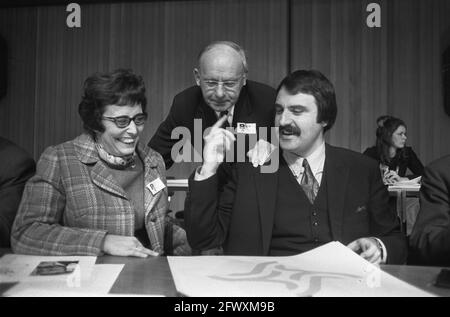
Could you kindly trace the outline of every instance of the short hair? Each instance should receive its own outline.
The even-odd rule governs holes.
[[[404,121],[400,119],[394,117],[390,117],[385,120],[382,126],[378,128],[377,133],[377,140],[376,142],[377,152],[380,158],[380,162],[384,164],[388,164],[390,162],[389,149],[392,144],[392,136],[395,131],[401,126],[407,127]],[[400,159],[405,159],[407,154],[404,148],[398,150]]]
[[[317,123],[324,122],[328,123],[324,128],[324,132],[330,129],[333,125],[337,116],[337,106],[335,92],[333,84],[320,72],[316,70],[297,70],[284,78],[279,85],[277,89],[277,94],[283,88],[289,93],[293,95],[300,93],[308,94],[312,95],[315,99],[318,110]]]
[[[105,129],[101,121],[106,106],[111,105],[122,106],[139,104],[142,108],[142,111],[145,112],[147,102],[145,94],[145,86],[142,77],[134,74],[130,69],[118,69],[112,72],[100,73],[96,73],[88,77],[84,83],[84,92],[78,110],[80,116],[82,120],[84,129],[94,137],[96,132],[104,132]]]
[[[248,66],[245,52],[243,48],[237,44],[231,41],[215,41],[209,44],[200,51],[198,55],[198,63],[200,66],[200,61],[202,57],[206,52],[210,51],[215,48],[222,46],[226,46],[232,49],[238,53],[241,58],[243,66],[244,72],[247,73],[248,71]]]

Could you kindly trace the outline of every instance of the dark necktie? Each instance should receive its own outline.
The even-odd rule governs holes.
[[[300,183],[306,195],[311,203],[312,204],[313,204],[318,192],[319,186],[319,185],[312,172],[309,164],[306,159],[304,159],[302,164],[304,169],[302,177]]]
[[[224,111],[220,112],[220,117],[218,118],[222,118],[224,115],[227,116],[227,118],[223,124],[222,127],[222,128],[226,129],[224,128],[230,127],[230,125],[228,121],[228,115],[228,111]]]

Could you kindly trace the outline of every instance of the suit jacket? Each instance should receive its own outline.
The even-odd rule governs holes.
[[[103,161],[99,159],[93,138],[86,134],[82,134],[74,140],[46,149],[38,162],[36,175],[27,183],[17,217],[13,227],[12,244],[13,251],[17,253],[51,255],[101,255],[106,233],[133,237],[135,231],[134,208],[125,191],[117,183]],[[145,225],[153,251],[164,253],[165,231],[171,228],[174,254],[190,254],[190,249],[186,242],[184,229],[171,226],[166,215],[168,204],[168,193],[166,187],[154,195],[144,187]],[[137,151],[144,164],[144,186],[159,177],[166,184],[164,163],[160,155],[149,148],[138,145]]]
[[[190,192],[186,200],[185,213],[185,221],[188,240],[193,249],[203,250],[223,247],[225,254],[234,255],[256,255],[267,256],[269,252],[277,198],[278,173],[260,173],[258,168],[253,168],[250,163],[234,164],[231,177],[221,192],[217,191],[217,179],[216,175],[202,181],[189,180]],[[386,246],[389,263],[405,263],[407,250],[405,237],[401,234],[396,214],[388,205],[389,194],[382,182],[377,164],[372,160],[352,151],[326,145],[326,155],[324,168],[327,184],[329,216],[332,238],[346,244],[358,238],[371,236],[380,238]]]
[[[216,112],[205,103],[200,87],[193,86],[176,95],[167,118],[161,124],[155,134],[149,142],[149,146],[162,155],[168,170],[174,164],[171,155],[171,148],[181,139],[171,139],[172,130],[177,127],[185,127],[189,130],[191,137],[191,143],[194,144],[194,119],[202,119],[202,136],[199,138],[201,142],[203,138],[203,133],[206,128],[211,127],[217,120]],[[276,93],[274,89],[266,85],[260,83],[247,80],[247,84],[242,88],[237,102],[235,106],[233,118],[233,126],[236,127],[236,122],[255,123],[257,127],[269,127],[273,126],[275,111],[274,105],[276,97]]]
[[[410,238],[411,256],[410,261],[422,264],[433,265],[450,266],[450,156],[446,156],[433,162],[425,168],[420,191],[420,203],[421,207],[419,212]]]
[[[20,202],[25,184],[30,177],[35,173],[35,163],[29,154],[12,142],[0,137],[0,247],[9,248],[10,242],[11,228],[15,218]]]

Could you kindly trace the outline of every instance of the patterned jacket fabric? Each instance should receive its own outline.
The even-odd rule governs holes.
[[[103,161],[99,159],[94,141],[88,134],[82,134],[73,140],[46,149],[38,162],[36,175],[29,180],[25,188],[21,203],[12,230],[11,243],[14,253],[46,255],[102,255],[103,242],[106,234],[133,236],[135,229],[133,205],[123,188],[118,185]],[[154,195],[144,187],[145,224],[152,249],[160,254],[189,255],[191,251],[186,239],[185,231],[173,223],[168,215],[168,192],[166,187]],[[166,184],[164,161],[160,155],[148,147],[138,144],[137,151],[144,164],[144,186],[159,178]],[[171,242],[169,247],[167,241]]]

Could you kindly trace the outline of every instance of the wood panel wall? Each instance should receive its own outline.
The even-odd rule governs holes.
[[[388,114],[402,118],[408,126],[408,142],[415,150],[421,159],[425,163],[450,152],[450,143],[447,138],[450,133],[450,118],[444,114],[442,102],[442,85],[440,75],[441,36],[449,24],[449,6],[447,1],[398,0],[394,1],[382,0],[377,2],[381,7],[382,28],[370,28],[366,27],[367,4],[373,2],[368,0],[294,0],[291,12],[292,20],[292,69],[309,68],[319,69],[334,82],[337,91],[338,117],[335,127],[330,131],[328,138],[331,143],[358,151],[362,151],[375,143],[376,118],[381,115]]]
[[[198,51],[211,40],[227,39],[238,42],[247,50],[250,69],[250,78],[275,86],[290,71],[302,68],[314,68],[320,70],[334,82],[338,98],[338,116],[336,124],[327,137],[331,143],[361,151],[375,142],[375,118],[383,114],[399,115],[408,125],[408,141],[425,163],[450,152],[450,118],[444,114],[441,88],[440,53],[444,46],[450,44],[450,3],[446,0],[427,1],[423,0],[334,0],[200,0],[196,1],[167,1],[81,5],[82,28],[68,29],[65,23],[67,13],[64,6],[48,6],[0,9],[0,33],[6,38],[9,48],[9,81],[8,94],[0,103],[0,135],[13,140],[26,149],[37,159],[46,147],[73,138],[83,130],[77,112],[83,80],[95,71],[106,71],[121,67],[131,68],[145,78],[150,116],[142,138],[148,141],[169,111],[173,95],[194,83],[192,73]],[[374,1],[381,5],[382,28],[368,28],[366,24],[366,5]],[[175,165],[168,174],[184,178],[193,170],[193,164]]]

